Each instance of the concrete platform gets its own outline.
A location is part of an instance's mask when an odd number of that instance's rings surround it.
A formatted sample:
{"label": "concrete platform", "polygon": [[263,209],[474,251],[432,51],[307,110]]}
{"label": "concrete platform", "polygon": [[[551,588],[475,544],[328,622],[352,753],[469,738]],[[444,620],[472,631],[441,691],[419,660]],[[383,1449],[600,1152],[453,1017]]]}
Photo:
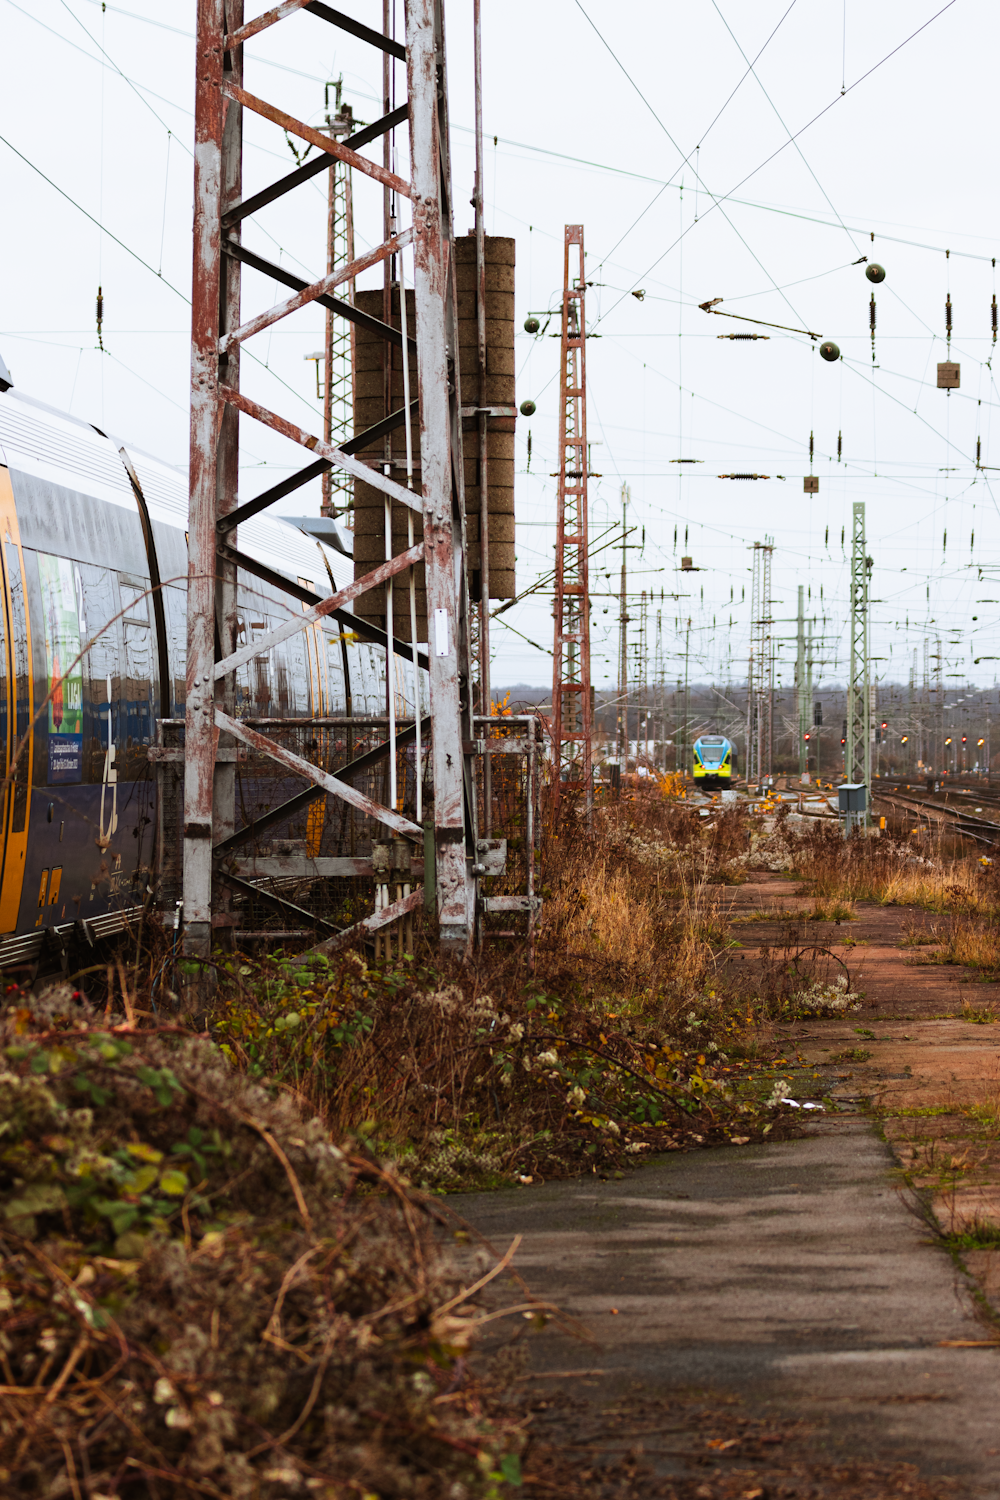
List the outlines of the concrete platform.
{"label": "concrete platform", "polygon": [[[970,1283],[897,1190],[894,1158],[868,1119],[830,1116],[802,1140],[670,1156],[620,1181],[575,1180],[492,1194],[452,1195],[449,1204],[502,1251],[517,1233],[525,1237],[514,1262],[535,1294],[553,1301],[588,1327],[598,1347],[551,1328],[529,1341],[535,1390],[540,1372],[598,1370],[599,1374],[560,1384],[577,1398],[606,1406],[627,1392],[666,1396],[697,1391],[783,1421],[810,1423],[814,1450],[827,1458],[915,1464],[924,1480],[952,1479],[946,1493],[1000,1498],[1000,1347],[983,1345],[999,1335],[975,1315]],[[512,1301],[510,1287],[492,1284],[491,1305]]]}

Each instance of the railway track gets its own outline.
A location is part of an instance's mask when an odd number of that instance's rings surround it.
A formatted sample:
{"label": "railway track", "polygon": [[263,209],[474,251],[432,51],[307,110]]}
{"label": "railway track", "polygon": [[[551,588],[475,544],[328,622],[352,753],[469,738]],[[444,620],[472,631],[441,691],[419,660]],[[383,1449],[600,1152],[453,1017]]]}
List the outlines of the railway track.
{"label": "railway track", "polygon": [[[932,810],[940,819],[950,820],[958,832],[982,844],[992,846],[1000,845],[1000,823],[978,817],[948,803],[917,796],[910,792],[899,790],[897,786],[885,789],[881,788],[873,794],[873,800],[880,799],[891,804],[898,802]],[[996,803],[1000,807],[1000,798]]]}

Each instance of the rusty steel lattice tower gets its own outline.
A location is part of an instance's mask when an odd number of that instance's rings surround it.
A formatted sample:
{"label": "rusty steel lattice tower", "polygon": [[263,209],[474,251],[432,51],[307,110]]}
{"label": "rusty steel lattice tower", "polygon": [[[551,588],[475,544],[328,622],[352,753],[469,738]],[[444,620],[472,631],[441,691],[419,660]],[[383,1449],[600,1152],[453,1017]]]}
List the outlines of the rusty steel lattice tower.
{"label": "rusty steel lattice tower", "polygon": [[773,738],[772,728],[774,659],[771,608],[771,568],[773,545],[766,543],[754,543],[753,558],[751,616],[751,647],[748,674],[748,696],[746,750],[746,776],[748,785],[771,774]]}
{"label": "rusty steel lattice tower", "polygon": [[845,752],[845,772],[848,782],[865,784],[871,790],[872,751],[873,733],[871,687],[869,676],[869,584],[871,560],[867,555],[865,528],[865,502],[854,502],[852,518],[850,671],[847,701],[847,728]]}
{"label": "rusty steel lattice tower", "polygon": [[[425,839],[424,827],[356,790],[347,771],[331,774],[235,718],[237,668],[327,615],[429,670],[434,839],[426,845],[442,945],[467,953],[476,921],[478,872],[475,798],[467,795],[474,778],[461,429],[456,352],[458,348],[442,0],[405,0],[405,45],[315,0],[287,0],[245,24],[242,0],[198,0],[197,23],[187,686],[184,751],[183,866],[183,948],[194,957],[210,953],[213,921],[213,866],[246,832],[235,828],[235,765],[238,745],[270,758],[307,785],[306,798],[330,793],[412,844]],[[240,352],[243,342],[311,301],[402,349],[413,349],[413,338],[333,295],[335,289],[413,244],[421,477],[420,495],[351,455],[373,439],[370,431],[335,447],[240,392]],[[416,521],[416,542],[326,599],[239,552],[238,524],[331,467],[373,486]],[[243,46],[300,10],[311,13],[312,24],[340,28],[406,65],[407,103],[346,140],[308,125],[243,89]],[[382,245],[310,285],[241,244],[241,221],[328,167],[334,160],[353,168],[355,188],[368,178],[411,204],[413,228],[390,228]],[[344,609],[350,601],[421,562],[425,568],[429,648],[394,639],[375,625]],[[241,416],[307,448],[314,460],[295,476],[245,504],[237,498]],[[250,198],[242,194],[243,116],[246,109],[317,149],[320,156]],[[263,578],[298,601],[283,624],[251,642],[239,644],[237,570]],[[409,119],[410,180],[359,154],[359,148]],[[240,280],[244,264],[291,290],[292,294],[247,322],[241,321]],[[407,914],[426,898],[419,889],[377,910],[361,924],[369,932]],[[383,421],[380,432],[406,425],[406,406]],[[380,754],[393,754],[402,739],[391,734]]]}
{"label": "rusty steel lattice tower", "polygon": [[[323,360],[324,440],[338,447],[352,435],[353,417],[354,323],[326,309]],[[345,161],[333,158],[328,171],[327,272],[349,264],[354,261],[354,236],[351,168]],[[330,468],[321,477],[321,515],[328,516],[346,513],[349,525],[354,480],[345,471]],[[334,138],[347,140],[354,132],[351,107],[341,103],[341,83],[335,83],[335,114],[326,113],[327,129]],[[354,304],[354,278],[345,285],[345,300]]]}
{"label": "rusty steel lattice tower", "polygon": [[593,809],[591,667],[590,658],[587,483],[589,464],[586,419],[586,339],[583,225],[566,225],[564,241],[564,278],[561,327],[558,454],[557,534],[555,550],[553,686],[552,707],[552,812],[557,818],[563,794],[582,792],[588,823]]}

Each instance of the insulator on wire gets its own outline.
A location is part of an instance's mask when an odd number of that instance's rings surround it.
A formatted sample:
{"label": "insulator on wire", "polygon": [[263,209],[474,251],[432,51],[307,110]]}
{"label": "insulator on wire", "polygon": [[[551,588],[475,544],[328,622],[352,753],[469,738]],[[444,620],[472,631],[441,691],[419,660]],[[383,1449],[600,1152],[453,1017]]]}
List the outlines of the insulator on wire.
{"label": "insulator on wire", "polygon": [[981,439],[977,436],[976,451],[976,463],[977,469],[980,465],[981,451]]}
{"label": "insulator on wire", "polygon": [[946,331],[947,340],[949,344],[952,334],[952,304],[949,292],[946,297],[945,311]]}
{"label": "insulator on wire", "polygon": [[96,302],[96,325],[99,348],[103,353],[102,327],[103,321],[103,293],[102,288],[99,284]]}
{"label": "insulator on wire", "polygon": [[870,299],[870,333],[872,348],[872,359],[874,364],[875,358],[875,343],[876,321],[876,304],[874,292]]}
{"label": "insulator on wire", "polygon": [[814,436],[813,431],[811,431],[809,441],[809,454],[810,466],[812,466],[814,455]]}
{"label": "insulator on wire", "polygon": [[842,462],[842,432],[838,430],[837,455],[837,461]]}
{"label": "insulator on wire", "polygon": [[995,344],[997,339],[998,323],[998,318],[997,301],[995,292],[992,299],[991,310],[992,342]]}

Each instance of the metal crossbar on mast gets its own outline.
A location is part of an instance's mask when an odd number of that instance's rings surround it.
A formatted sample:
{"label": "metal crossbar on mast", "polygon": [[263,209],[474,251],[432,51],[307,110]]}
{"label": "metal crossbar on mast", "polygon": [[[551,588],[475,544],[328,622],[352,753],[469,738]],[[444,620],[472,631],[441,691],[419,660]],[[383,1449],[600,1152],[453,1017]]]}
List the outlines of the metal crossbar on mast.
{"label": "metal crossbar on mast", "polygon": [[769,543],[754,543],[752,579],[751,624],[751,646],[748,673],[747,728],[746,735],[746,774],[748,784],[771,775],[773,739],[773,680],[774,662],[771,608],[771,569],[773,545]]}
{"label": "metal crossbar on mast", "polygon": [[587,444],[585,278],[583,225],[566,225],[564,235],[564,278],[561,321],[557,519],[555,558],[551,806],[557,818],[563,794],[582,791],[588,824],[593,812],[593,749],[589,608],[588,521],[587,487],[589,459]]}
{"label": "metal crossbar on mast", "polygon": [[865,529],[865,502],[854,502],[852,519],[850,644],[850,671],[847,700],[847,732],[845,750],[845,773],[849,783],[863,783],[870,791],[872,730],[869,676],[869,584],[870,560],[867,556]]}
{"label": "metal crossbar on mast", "polygon": [[[458,346],[442,0],[405,0],[405,45],[325,6],[315,6],[313,24],[344,28],[406,67],[407,103],[345,142],[311,127],[243,89],[243,47],[306,6],[286,3],[244,25],[242,0],[198,0],[197,14],[187,686],[184,755],[183,888],[184,951],[199,958],[209,954],[213,932],[213,864],[235,829],[235,745],[236,739],[415,844],[425,831],[392,807],[383,806],[306,759],[240,724],[235,714],[238,647],[237,567],[250,569],[314,607],[252,643],[257,654],[290,630],[303,629],[420,560],[425,570],[430,647],[426,655],[388,633],[386,649],[406,659],[426,661],[430,687],[435,895],[440,942],[451,950],[468,953],[477,913],[477,836],[472,757],[475,746],[471,697]],[[366,320],[351,303],[330,296],[333,287],[413,244],[421,477],[420,496],[350,455],[366,444],[320,439],[240,392],[241,343],[312,300],[355,324]],[[242,508],[238,496],[241,414],[306,448],[316,461],[276,490],[286,494],[328,465],[381,491],[419,523],[415,545],[323,601],[237,551],[236,521],[281,497],[273,492]],[[369,177],[412,205],[413,228],[389,234],[379,248],[309,286],[241,245],[241,220],[317,174],[312,162],[249,199],[242,197],[243,113],[247,109],[325,154],[320,162],[353,167],[356,190]],[[297,294],[245,324],[241,320],[241,266],[246,262]],[[360,154],[358,148],[409,118],[410,180]],[[368,316],[366,325],[405,350],[413,344],[406,334]],[[418,890],[388,909],[394,919],[425,900]],[[378,430],[406,424],[405,407]]]}

